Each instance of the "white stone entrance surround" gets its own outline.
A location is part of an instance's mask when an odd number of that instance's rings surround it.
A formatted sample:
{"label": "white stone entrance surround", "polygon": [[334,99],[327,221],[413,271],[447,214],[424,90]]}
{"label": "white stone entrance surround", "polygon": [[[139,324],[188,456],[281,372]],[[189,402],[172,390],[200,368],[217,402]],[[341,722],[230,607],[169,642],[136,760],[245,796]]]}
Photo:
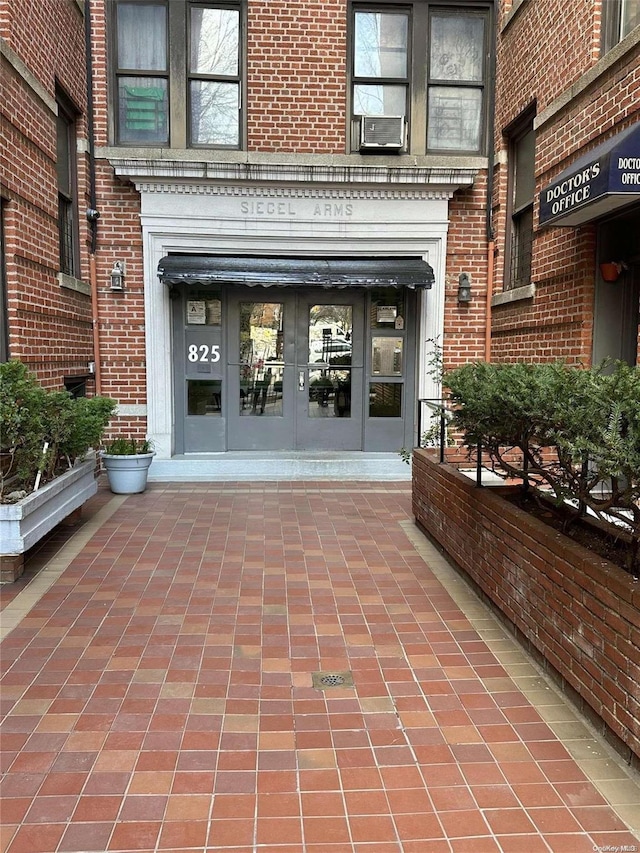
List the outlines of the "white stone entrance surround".
{"label": "white stone entrance surround", "polygon": [[[444,314],[444,279],[449,200],[457,188],[471,185],[481,162],[470,162],[465,168],[405,166],[379,164],[354,166],[345,158],[294,158],[295,162],[274,162],[268,155],[255,162],[223,162],[209,163],[132,157],[133,152],[110,149],[107,154],[118,176],[132,180],[140,194],[144,258],[148,433],[155,443],[157,459],[170,459],[174,449],[170,303],[168,288],[157,279],[158,261],[168,253],[193,253],[309,257],[420,257],[432,264],[436,285],[422,296],[418,338],[418,396],[435,396],[439,392],[424,369],[431,340],[442,337]],[[135,413],[122,406],[121,414]]]}

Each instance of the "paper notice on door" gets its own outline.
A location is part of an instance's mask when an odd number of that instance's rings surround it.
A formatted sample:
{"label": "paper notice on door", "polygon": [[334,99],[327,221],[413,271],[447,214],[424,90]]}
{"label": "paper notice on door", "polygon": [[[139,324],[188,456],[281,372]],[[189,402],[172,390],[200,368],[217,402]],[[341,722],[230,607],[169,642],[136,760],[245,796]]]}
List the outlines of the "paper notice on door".
{"label": "paper notice on door", "polygon": [[377,306],[377,323],[381,324],[384,323],[394,323],[397,315],[397,308],[394,306]]}
{"label": "paper notice on door", "polygon": [[206,301],[207,324],[212,325],[221,325],[222,318],[221,301],[220,299],[211,299]]}
{"label": "paper notice on door", "polygon": [[199,324],[203,325],[206,324],[206,306],[205,301],[187,301],[187,324]]}

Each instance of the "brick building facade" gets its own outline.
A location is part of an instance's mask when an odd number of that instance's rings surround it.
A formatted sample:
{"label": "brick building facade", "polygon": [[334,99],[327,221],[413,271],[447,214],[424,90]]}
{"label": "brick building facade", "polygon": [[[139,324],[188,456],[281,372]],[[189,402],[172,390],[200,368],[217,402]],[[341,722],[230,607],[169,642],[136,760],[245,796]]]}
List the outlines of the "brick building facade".
{"label": "brick building facade", "polygon": [[[640,3],[538,0],[500,3],[497,44],[496,129],[497,162],[493,209],[497,249],[497,281],[492,301],[492,355],[494,359],[562,360],[581,365],[597,364],[609,357],[635,363],[638,357],[638,307],[640,289]],[[607,281],[607,261],[619,264],[613,281]]]}
{"label": "brick building facade", "polygon": [[92,307],[89,262],[89,225],[83,212],[89,207],[87,101],[83,4],[76,1],[35,4],[22,0],[0,3],[0,69],[2,133],[2,179],[0,187],[2,208],[2,286],[3,320],[0,335],[1,358],[18,358],[28,363],[47,386],[76,388],[91,379],[90,365],[94,360],[92,334]]}
{"label": "brick building facade", "polygon": [[[154,439],[158,461],[231,450],[395,450],[416,440],[418,400],[440,391],[429,369],[436,341],[442,345],[447,367],[480,358],[564,359],[580,364],[607,355],[636,359],[638,272],[631,245],[637,220],[630,185],[607,206],[581,205],[580,224],[539,223],[539,197],[565,168],[637,122],[638,27],[604,18],[602,0],[491,2],[360,2],[310,0],[294,5],[280,0],[155,0],[45,0],[38,4],[13,2],[1,4],[2,72],[9,96],[3,104],[3,286],[7,307],[4,356],[23,358],[52,386],[78,376],[86,388],[118,399],[118,425]],[[603,260],[625,261],[619,283],[605,285],[598,273]],[[94,85],[85,87],[87,59]]]}

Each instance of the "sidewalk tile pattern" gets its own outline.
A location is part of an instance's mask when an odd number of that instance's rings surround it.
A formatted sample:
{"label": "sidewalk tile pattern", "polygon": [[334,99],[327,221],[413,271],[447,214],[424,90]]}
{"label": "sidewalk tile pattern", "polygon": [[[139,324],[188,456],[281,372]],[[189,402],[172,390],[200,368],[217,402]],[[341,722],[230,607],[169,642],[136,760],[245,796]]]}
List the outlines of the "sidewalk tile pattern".
{"label": "sidewalk tile pattern", "polygon": [[[213,853],[590,853],[597,850],[640,850],[640,844],[475,629],[410,540],[403,525],[410,524],[410,492],[407,483],[300,483],[159,485],[123,501],[2,643],[2,758],[0,852],[5,853]],[[313,687],[313,673],[349,673],[355,686]]]}

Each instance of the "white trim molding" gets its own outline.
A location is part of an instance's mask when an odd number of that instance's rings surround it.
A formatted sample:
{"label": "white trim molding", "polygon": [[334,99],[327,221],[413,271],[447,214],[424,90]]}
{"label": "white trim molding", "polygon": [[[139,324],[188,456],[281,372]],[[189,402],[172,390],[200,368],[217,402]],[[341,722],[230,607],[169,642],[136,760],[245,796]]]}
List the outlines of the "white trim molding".
{"label": "white trim molding", "polygon": [[457,158],[447,157],[365,157],[358,155],[278,155],[255,152],[212,152],[216,159],[204,159],[202,152],[188,150],[101,148],[96,151],[96,157],[109,160],[117,176],[137,184],[147,178],[155,181],[167,179],[173,182],[193,182],[197,185],[205,181],[277,183],[355,185],[353,184],[437,186],[453,191],[473,185],[480,170],[488,168],[487,159],[482,157]]}
{"label": "white trim molding", "polygon": [[218,184],[146,179],[136,185],[141,195],[141,219],[144,252],[148,435],[153,441],[158,459],[170,459],[174,451],[173,362],[171,344],[171,305],[168,287],[160,282],[157,272],[159,262],[168,253],[185,253],[315,257],[420,257],[433,266],[436,281],[432,289],[424,292],[420,313],[417,377],[418,392],[422,395],[429,390],[424,368],[428,340],[442,338],[444,323],[444,273],[448,227],[448,204],[454,188],[387,186],[275,186],[271,183],[246,185]]}

